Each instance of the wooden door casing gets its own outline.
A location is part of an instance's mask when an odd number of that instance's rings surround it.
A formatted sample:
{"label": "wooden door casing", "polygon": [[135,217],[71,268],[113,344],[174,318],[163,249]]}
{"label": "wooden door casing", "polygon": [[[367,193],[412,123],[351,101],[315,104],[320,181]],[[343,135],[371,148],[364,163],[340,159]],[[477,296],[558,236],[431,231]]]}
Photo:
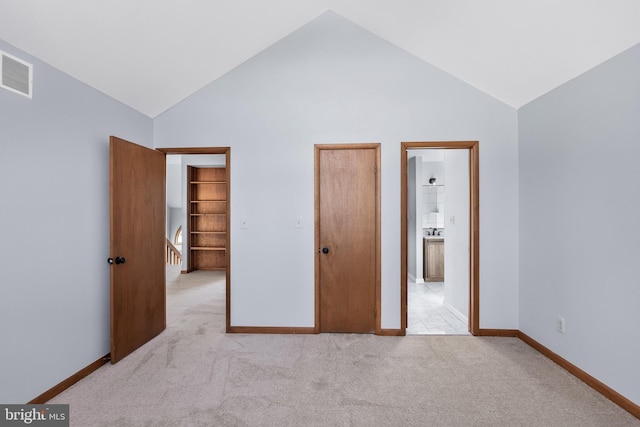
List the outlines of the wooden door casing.
{"label": "wooden door casing", "polygon": [[166,326],[165,252],[165,157],[163,153],[111,136],[110,141],[110,258],[123,257],[125,262],[111,265],[110,283],[111,301],[111,362],[115,363],[163,331]]}
{"label": "wooden door casing", "polygon": [[[379,331],[379,252],[379,144],[316,145],[316,242],[318,249],[316,260],[316,331],[321,332],[343,332],[370,333]],[[322,248],[327,248],[328,252],[323,254]]]}
{"label": "wooden door casing", "polygon": [[401,151],[400,161],[401,179],[400,183],[401,211],[400,235],[401,245],[401,272],[400,276],[401,302],[401,325],[400,334],[405,336],[408,320],[407,290],[408,278],[408,257],[407,232],[408,228],[407,201],[407,172],[408,150],[413,149],[467,149],[469,153],[469,259],[470,276],[469,281],[469,306],[468,321],[469,331],[473,336],[481,335],[487,333],[480,328],[480,275],[479,271],[480,245],[479,228],[480,230],[479,207],[479,141],[442,141],[440,142],[402,142],[400,147]]}

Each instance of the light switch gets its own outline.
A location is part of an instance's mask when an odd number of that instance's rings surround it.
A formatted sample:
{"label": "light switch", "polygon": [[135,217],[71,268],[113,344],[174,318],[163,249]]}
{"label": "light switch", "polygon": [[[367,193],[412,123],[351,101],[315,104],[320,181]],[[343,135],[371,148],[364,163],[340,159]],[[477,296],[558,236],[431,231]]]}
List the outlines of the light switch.
{"label": "light switch", "polygon": [[295,228],[299,228],[297,229],[303,228],[303,218],[301,216],[297,216],[296,219],[295,224]]}
{"label": "light switch", "polygon": [[242,217],[241,220],[241,229],[248,229],[249,227],[248,222],[248,218],[246,217]]}
{"label": "light switch", "polygon": [[451,225],[455,224],[455,216],[450,216],[450,224],[453,224]]}

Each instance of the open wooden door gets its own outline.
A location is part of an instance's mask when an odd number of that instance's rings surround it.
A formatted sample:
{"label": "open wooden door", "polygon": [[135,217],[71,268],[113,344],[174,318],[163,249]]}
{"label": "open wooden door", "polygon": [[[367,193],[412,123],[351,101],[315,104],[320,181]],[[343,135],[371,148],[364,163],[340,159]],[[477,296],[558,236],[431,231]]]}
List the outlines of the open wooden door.
{"label": "open wooden door", "polygon": [[163,331],[166,326],[166,299],[164,253],[165,247],[165,154],[112,136],[110,140],[110,252],[111,274],[110,278],[111,300],[111,362],[116,363]]}

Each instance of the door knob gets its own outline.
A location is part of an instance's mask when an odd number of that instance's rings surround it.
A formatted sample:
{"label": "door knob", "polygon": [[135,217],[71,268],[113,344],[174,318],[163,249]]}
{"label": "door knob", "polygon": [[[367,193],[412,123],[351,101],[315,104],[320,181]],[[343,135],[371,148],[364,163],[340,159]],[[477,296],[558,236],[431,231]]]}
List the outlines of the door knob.
{"label": "door knob", "polygon": [[327,247],[323,247],[322,249],[322,253],[325,254],[329,253],[329,248]]}
{"label": "door knob", "polygon": [[127,260],[123,257],[118,256],[118,257],[115,258],[115,263],[118,264],[124,264],[126,261]]}

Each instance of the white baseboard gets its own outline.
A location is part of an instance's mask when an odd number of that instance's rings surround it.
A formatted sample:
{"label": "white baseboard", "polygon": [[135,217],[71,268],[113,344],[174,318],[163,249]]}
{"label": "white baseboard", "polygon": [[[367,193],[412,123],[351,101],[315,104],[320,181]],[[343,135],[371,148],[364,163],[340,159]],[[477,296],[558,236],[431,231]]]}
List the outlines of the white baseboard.
{"label": "white baseboard", "polygon": [[446,308],[454,315],[464,323],[468,325],[468,317],[463,314],[451,305],[447,303],[443,303],[444,307]]}
{"label": "white baseboard", "polygon": [[410,273],[408,273],[408,279],[413,282],[416,283],[425,283],[423,278],[419,278],[417,279]]}

